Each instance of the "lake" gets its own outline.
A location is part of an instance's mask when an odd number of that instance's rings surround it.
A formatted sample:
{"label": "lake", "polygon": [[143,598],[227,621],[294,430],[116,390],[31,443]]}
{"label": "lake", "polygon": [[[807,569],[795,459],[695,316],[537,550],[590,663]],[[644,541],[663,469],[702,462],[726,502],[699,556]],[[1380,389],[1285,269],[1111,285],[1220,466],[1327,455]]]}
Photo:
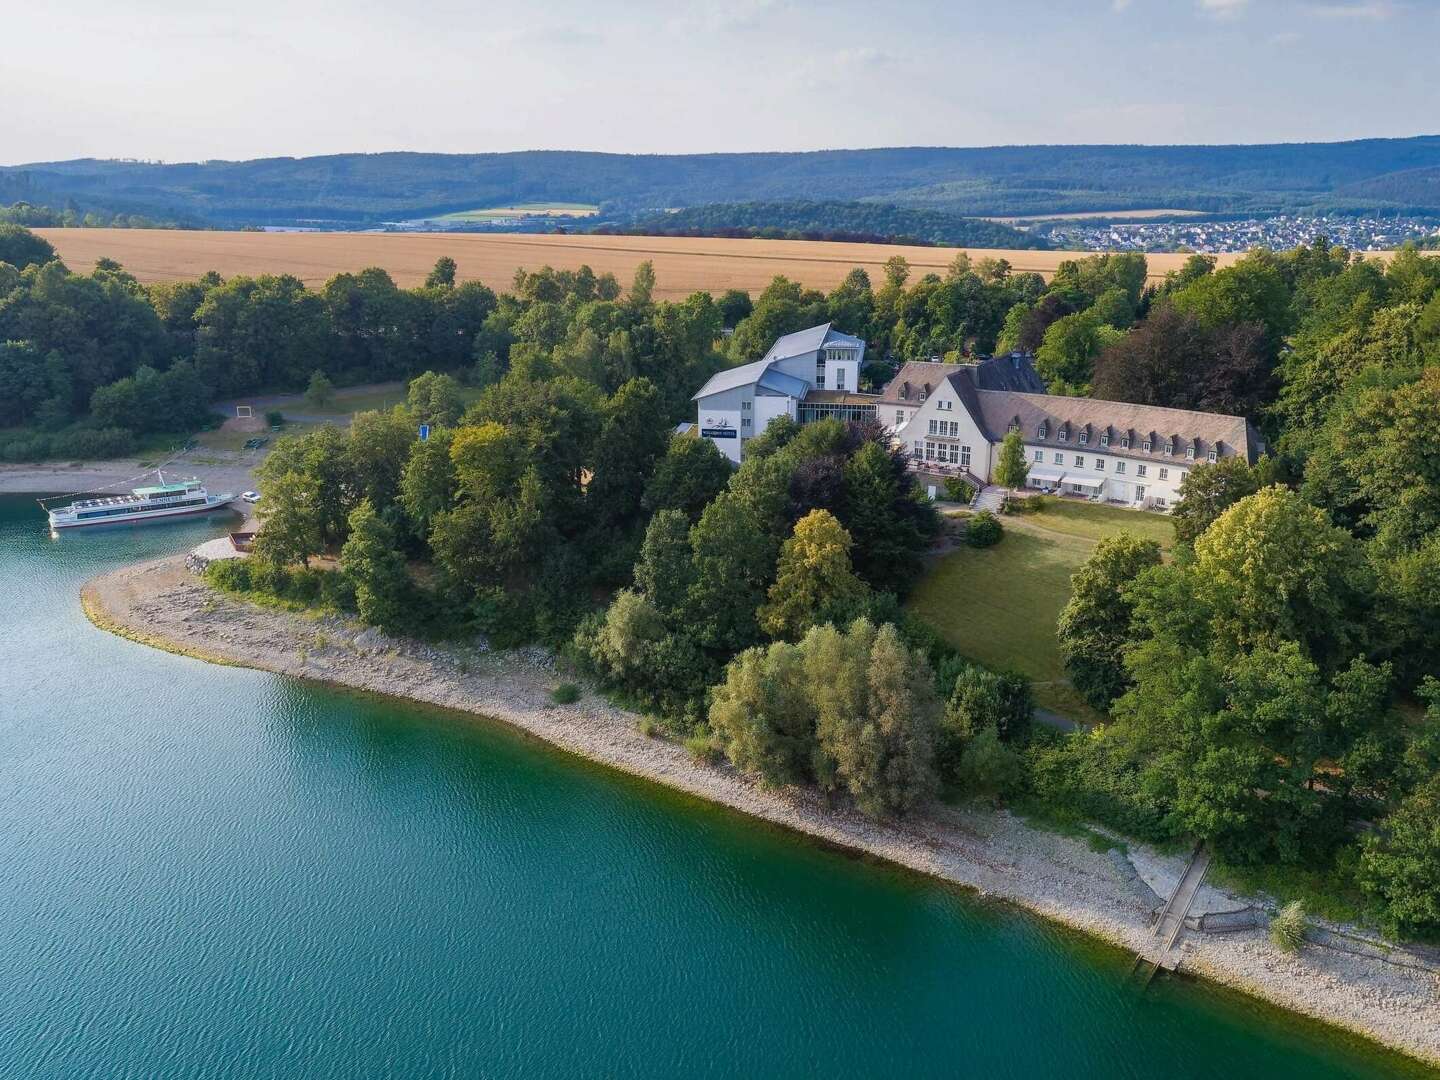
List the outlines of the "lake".
{"label": "lake", "polygon": [[705,1077],[873,1076],[1283,1078],[1433,1076],[1429,1071],[1324,1027],[1184,979],[1162,979],[1142,995],[1126,982],[1130,956],[918,875],[837,853],[780,830],[555,752],[494,723],[164,654],[93,629],[79,610],[82,581],[113,566],[178,551],[225,530],[231,519],[78,530],[52,539],[33,500],[0,496],[0,1078]]}

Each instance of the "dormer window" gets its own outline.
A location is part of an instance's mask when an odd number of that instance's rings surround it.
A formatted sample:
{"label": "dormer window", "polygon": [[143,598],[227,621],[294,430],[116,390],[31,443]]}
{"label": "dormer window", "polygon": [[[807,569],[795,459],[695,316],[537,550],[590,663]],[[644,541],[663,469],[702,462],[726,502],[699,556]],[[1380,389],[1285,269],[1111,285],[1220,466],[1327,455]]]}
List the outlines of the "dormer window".
{"label": "dormer window", "polygon": [[1058,440],[1062,442],[1068,441],[1068,427],[1062,426],[1057,433]]}
{"label": "dormer window", "polygon": [[923,384],[920,393],[920,401],[924,402],[928,399],[929,393],[929,384]]}
{"label": "dormer window", "polygon": [[1195,449],[1193,445],[1187,448],[1186,455],[1188,461],[1194,461],[1195,457]]}
{"label": "dormer window", "polygon": [[1037,429],[1037,439],[1044,440],[1047,438],[1047,424],[1042,422]]}
{"label": "dormer window", "polygon": [[1212,449],[1207,453],[1207,459],[1209,463],[1216,463],[1218,455],[1216,450]]}
{"label": "dormer window", "polygon": [[1173,455],[1174,449],[1174,445],[1173,440],[1167,440],[1164,449],[1164,454],[1168,456]]}
{"label": "dormer window", "polygon": [[1110,439],[1108,432],[1102,432],[1100,438],[1100,445],[1103,447],[1108,447]]}
{"label": "dormer window", "polygon": [[1079,444],[1083,446],[1088,443],[1088,432],[1082,429],[1079,433],[1078,440]]}
{"label": "dormer window", "polygon": [[1130,447],[1131,440],[1127,434],[1121,438],[1121,448],[1128,450]]}
{"label": "dormer window", "polygon": [[1147,439],[1142,442],[1142,448],[1143,452],[1147,453],[1151,452],[1152,446],[1151,440]]}

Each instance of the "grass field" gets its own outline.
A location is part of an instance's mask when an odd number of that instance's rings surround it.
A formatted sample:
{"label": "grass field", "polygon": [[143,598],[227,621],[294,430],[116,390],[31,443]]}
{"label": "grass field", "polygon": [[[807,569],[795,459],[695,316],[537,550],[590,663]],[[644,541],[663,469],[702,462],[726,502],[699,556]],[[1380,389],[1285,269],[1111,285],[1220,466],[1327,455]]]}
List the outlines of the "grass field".
{"label": "grass field", "polygon": [[1174,532],[1168,517],[1092,504],[1052,500],[1042,512],[1004,517],[1005,534],[999,544],[987,549],[962,548],[942,558],[909,598],[908,608],[931,624],[963,654],[987,666],[1020,671],[1034,680],[1037,703],[1061,714],[1093,722],[1099,718],[1067,683],[1055,636],[1056,621],[1070,594],[1070,577],[1089,556],[1099,538],[1126,531],[1169,545]]}
{"label": "grass field", "polygon": [[[959,248],[777,240],[587,235],[399,233],[268,233],[122,229],[39,229],[72,268],[87,271],[101,256],[116,259],[143,282],[190,279],[212,269],[226,276],[289,273],[316,287],[338,272],[381,266],[403,287],[419,284],[442,254],[455,258],[461,280],[479,280],[498,290],[509,289],[516,268],[534,269],[546,265],[572,270],[585,263],[598,273],[612,272],[626,285],[640,261],[652,260],[657,274],[656,297],[676,300],[696,291],[740,288],[757,294],[779,273],[815,288],[830,290],[854,267],[864,267],[878,283],[884,262],[897,253],[910,261],[915,278],[932,271],[943,274]],[[1052,274],[1060,261],[1090,253],[1074,252],[967,249],[973,258],[1004,257],[1018,270]],[[1148,255],[1151,277],[1157,279],[1184,263],[1185,254]],[[1238,255],[1220,255],[1221,266],[1234,261]]]}

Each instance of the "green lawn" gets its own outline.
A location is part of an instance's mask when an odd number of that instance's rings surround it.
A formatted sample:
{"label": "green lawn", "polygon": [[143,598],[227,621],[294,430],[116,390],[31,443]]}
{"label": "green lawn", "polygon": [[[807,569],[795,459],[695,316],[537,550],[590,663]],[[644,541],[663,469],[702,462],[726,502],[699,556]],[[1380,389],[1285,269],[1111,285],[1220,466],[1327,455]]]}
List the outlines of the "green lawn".
{"label": "green lawn", "polygon": [[1168,517],[1086,503],[1051,500],[1041,512],[1003,517],[1004,538],[989,549],[961,548],[939,560],[913,593],[906,607],[932,625],[964,655],[990,667],[1017,670],[1034,680],[1037,703],[1064,715],[1091,721],[1099,719],[1067,682],[1055,635],[1056,621],[1070,594],[1070,577],[1089,556],[1099,538],[1126,531],[1170,545],[1173,531]]}
{"label": "green lawn", "polygon": [[1052,531],[1096,541],[1121,532],[1127,532],[1145,539],[1152,539],[1168,550],[1173,542],[1174,533],[1172,520],[1166,515],[1084,502],[1048,498],[1042,503],[1043,509],[1036,513],[1006,518],[1007,522],[1019,519]]}

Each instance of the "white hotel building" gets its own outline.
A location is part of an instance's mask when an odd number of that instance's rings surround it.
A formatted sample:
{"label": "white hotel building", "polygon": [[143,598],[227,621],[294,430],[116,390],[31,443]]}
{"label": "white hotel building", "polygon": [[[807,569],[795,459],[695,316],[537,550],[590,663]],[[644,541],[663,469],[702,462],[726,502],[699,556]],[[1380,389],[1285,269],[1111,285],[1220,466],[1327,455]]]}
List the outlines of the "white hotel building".
{"label": "white hotel building", "polygon": [[696,395],[698,436],[709,438],[733,461],[741,461],[744,443],[782,414],[804,423],[831,416],[843,419],[876,419],[886,425],[920,471],[964,475],[980,486],[991,483],[1001,442],[1011,427],[1022,431],[1029,468],[1028,487],[1158,510],[1176,501],[1180,482],[1193,465],[1238,455],[1252,462],[1266,451],[1258,431],[1242,417],[1047,394],[1027,355],[1014,354],[963,364],[914,361],[905,363],[879,396],[856,391],[866,342],[825,325],[781,337],[761,360],[717,373]]}

